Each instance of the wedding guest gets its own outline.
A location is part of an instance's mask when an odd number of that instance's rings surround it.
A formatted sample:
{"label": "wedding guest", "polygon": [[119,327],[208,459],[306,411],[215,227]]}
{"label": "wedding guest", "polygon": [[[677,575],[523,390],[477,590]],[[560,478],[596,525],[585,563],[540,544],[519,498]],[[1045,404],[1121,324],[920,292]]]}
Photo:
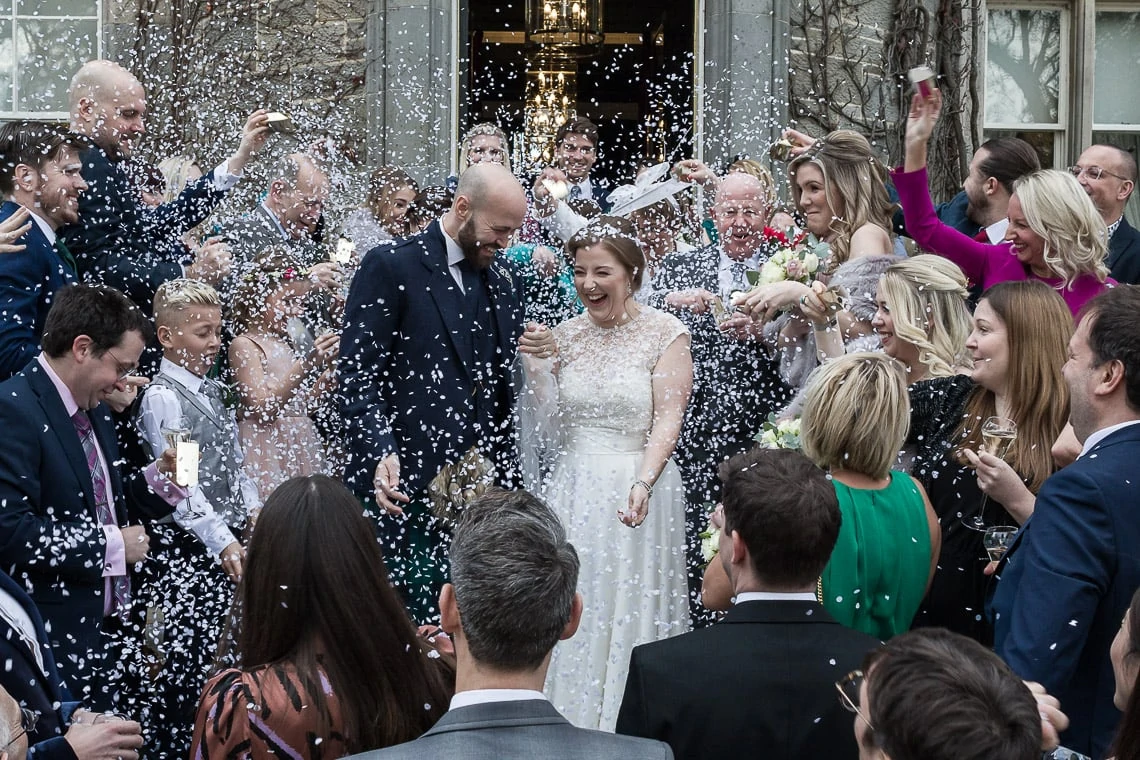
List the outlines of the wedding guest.
{"label": "wedding guest", "polygon": [[825,473],[798,452],[757,448],[722,462],[718,474],[724,486],[715,519],[721,521],[720,550],[714,561],[727,572],[736,601],[723,621],[713,627],[634,648],[617,725],[618,733],[667,741],[677,758],[729,758],[763,749],[765,759],[827,758],[856,760],[860,753],[847,727],[847,715],[835,699],[832,684],[858,665],[879,643],[875,638],[839,625],[815,598],[816,583],[829,558],[840,531],[840,512],[836,492]]}
{"label": "wedding guest", "polygon": [[386,165],[375,169],[369,178],[367,197],[364,205],[348,214],[343,223],[341,235],[353,243],[360,257],[376,246],[409,235],[409,230],[406,216],[410,204],[417,198],[418,185],[402,168]]}
{"label": "wedding guest", "polygon": [[753,322],[747,315],[725,311],[734,291],[747,289],[748,273],[758,271],[770,253],[765,243],[764,226],[771,213],[770,201],[775,189],[744,173],[732,173],[720,182],[712,211],[720,242],[694,251],[669,255],[658,266],[649,305],[674,312],[690,331],[693,349],[694,387],[676,454],[687,492],[687,542],[692,618],[699,621],[704,613],[699,598],[702,561],[699,550],[699,534],[708,522],[708,504],[715,502],[720,489],[715,474],[720,462],[753,446],[753,438],[769,414],[783,407],[789,396],[766,347],[760,342]]}
{"label": "wedding guest", "polygon": [[445,189],[453,194],[458,184],[459,176],[469,167],[485,161],[502,164],[510,171],[510,149],[508,136],[499,126],[491,122],[482,122],[474,125],[463,136],[460,141],[459,174],[447,177]]}
{"label": "wedding guest", "polygon": [[569,542],[557,517],[543,502],[527,492],[494,490],[471,502],[459,520],[450,549],[451,582],[444,585],[439,598],[443,628],[453,636],[457,663],[456,690],[448,712],[423,736],[402,746],[365,754],[357,760],[494,760],[498,758],[561,758],[565,760],[665,760],[673,756],[665,744],[575,727],[563,717],[543,695],[542,689],[552,651],[559,642],[573,638],[581,622],[583,598],[576,590],[579,566],[576,548]]}
{"label": "wedding guest", "polygon": [[426,731],[445,711],[452,688],[446,659],[418,636],[392,587],[372,528],[355,499],[342,485],[324,475],[290,479],[268,497],[250,539],[242,582],[235,593],[233,629],[222,644],[236,665],[217,673],[207,682],[198,708],[190,757],[194,760],[267,760],[284,756],[306,760],[328,759],[409,741]]}
{"label": "wedding guest", "polygon": [[903,370],[897,362],[881,354],[860,352],[834,360],[814,372],[806,389],[801,425],[804,453],[819,466],[829,470],[843,517],[839,538],[817,586],[817,595],[830,614],[842,624],[885,640],[908,629],[928,588],[938,560],[941,534],[938,522],[921,485],[913,477],[890,469],[904,440],[910,418]]}
{"label": "wedding guest", "polygon": [[47,315],[57,291],[78,278],[74,260],[57,235],[61,226],[78,221],[79,195],[87,190],[87,184],[81,176],[80,154],[87,142],[62,127],[41,122],[8,122],[0,128],[0,192],[5,197],[0,212],[0,224],[4,245],[0,252],[0,355],[0,378],[8,378],[20,371],[38,353]]}
{"label": "wedding guest", "polygon": [[241,448],[245,454],[244,471],[256,482],[258,491],[266,496],[288,479],[302,475],[327,473],[328,469],[324,448],[312,415],[330,398],[335,388],[334,370],[339,351],[339,334],[331,331],[316,337],[310,350],[293,346],[288,333],[288,323],[303,313],[306,298],[315,285],[289,264],[289,256],[283,251],[271,249],[261,254],[238,288],[232,313],[235,336],[229,347],[228,356],[236,384],[238,428]]}
{"label": "wedding guest", "polygon": [[207,217],[238,182],[249,160],[262,148],[269,135],[266,110],[255,110],[245,122],[239,148],[225,161],[190,186],[185,187],[175,201],[145,210],[118,164],[131,157],[136,142],[145,133],[146,93],[140,82],[124,68],[108,60],[92,60],[79,68],[69,86],[70,130],[90,139],[92,146],[83,152],[83,177],[90,187],[80,198],[78,222],[69,223],[58,231],[76,261],[79,276],[100,281],[119,289],[147,313],[160,283],[185,276],[217,285],[228,274],[231,263],[227,252],[217,249],[198,254],[186,265],[175,257],[176,244],[182,233]]}
{"label": "wedding guest", "polygon": [[1091,200],[1107,226],[1109,238],[1105,263],[1114,278],[1122,283],[1135,284],[1140,281],[1140,232],[1125,219],[1124,211],[1139,179],[1136,158],[1129,150],[1110,144],[1094,144],[1085,149],[1080,155],[1076,164],[1068,168]]}
{"label": "wedding guest", "polygon": [[409,229],[407,234],[412,235],[420,233],[433,221],[441,217],[450,207],[453,200],[453,193],[442,186],[427,186],[418,191],[414,200],[409,204],[406,216]]}
{"label": "wedding guest", "polygon": [[[923,426],[926,437],[911,471],[924,484],[941,525],[943,552],[929,592],[915,620],[915,626],[943,626],[990,646],[993,628],[983,612],[990,584],[985,572],[984,530],[989,526],[1022,524],[1032,515],[1037,492],[1055,468],[1048,448],[1061,432],[1069,412],[1069,395],[1061,371],[1072,330],[1071,316],[1060,295],[1043,283],[1025,281],[1001,283],[985,291],[975,312],[973,329],[966,343],[973,364],[968,385],[949,389],[941,398],[930,392],[923,405],[935,420]],[[1013,420],[1018,435],[1005,452],[982,451],[982,424],[994,416]]]}
{"label": "wedding guest", "polygon": [[237,423],[232,410],[226,408],[222,384],[205,377],[213,367],[221,344],[222,312],[220,297],[210,285],[194,280],[182,279],[165,282],[157,291],[153,310],[157,335],[164,352],[158,371],[143,394],[134,420],[147,453],[156,456],[173,444],[167,438],[170,430],[184,430],[199,445],[198,482],[187,487],[187,497],[176,505],[173,515],[152,525],[152,559],[138,576],[136,596],[142,606],[162,611],[162,626],[171,636],[151,630],[156,640],[132,649],[137,670],[145,673],[154,659],[161,660],[161,678],[144,677],[126,685],[124,700],[134,700],[130,713],[139,715],[147,738],[148,751],[155,756],[184,756],[192,728],[194,710],[228,612],[233,588],[242,576],[242,546],[239,538],[262,504],[256,484],[241,468],[245,457],[237,436]]}
{"label": "wedding guest", "polygon": [[946,257],[958,264],[970,279],[986,288],[1001,281],[1033,279],[1042,281],[1060,293],[1075,316],[1084,303],[1113,284],[1105,265],[1107,228],[1094,205],[1074,177],[1065,172],[1050,170],[1034,172],[1016,181],[1008,206],[1009,225],[1003,242],[997,245],[975,241],[938,221],[929,198],[926,169],[927,143],[941,110],[941,95],[936,88],[930,98],[914,95],[907,124],[905,165],[892,175],[903,206],[908,231],[923,248]]}
{"label": "wedding guest", "polygon": [[1109,649],[1135,588],[1140,587],[1140,557],[1133,549],[1140,541],[1140,523],[1134,519],[1134,506],[1140,496],[1140,486],[1130,474],[1140,450],[1140,334],[1140,286],[1118,286],[1090,301],[1071,340],[1063,373],[1071,398],[1070,422],[1084,448],[1078,459],[1049,477],[1039,491],[1033,516],[1026,522],[997,567],[999,579],[992,603],[995,620],[995,650],[1022,677],[1040,682],[1065,705],[1072,726],[1062,737],[1066,746],[1094,757],[1104,757],[1121,714],[1112,702],[1114,677]]}
{"label": "wedding guest", "polygon": [[1110,653],[1115,679],[1114,705],[1124,712],[1108,755],[1115,760],[1140,760],[1140,690],[1136,689],[1140,673],[1140,588],[1134,594],[1110,649]]}
{"label": "wedding guest", "polygon": [[1038,760],[1042,754],[1042,712],[1030,688],[989,650],[966,638],[937,628],[900,635],[869,655],[863,667],[838,684],[842,704],[854,714],[854,734],[860,748],[860,757],[869,760]]}
{"label": "wedding guest", "polygon": [[[836,130],[811,145],[791,162],[792,194],[809,233],[828,244],[828,257],[810,286],[791,279],[753,288],[740,307],[765,326],[765,339],[779,351],[781,377],[794,388],[803,388],[809,374],[823,359],[837,357],[846,352],[878,349],[878,339],[869,323],[875,311],[874,292],[880,275],[895,261],[891,216],[894,208],[884,187],[888,172],[875,156],[866,138],[849,130]],[[846,296],[844,308],[833,308],[821,297],[827,288]]]}

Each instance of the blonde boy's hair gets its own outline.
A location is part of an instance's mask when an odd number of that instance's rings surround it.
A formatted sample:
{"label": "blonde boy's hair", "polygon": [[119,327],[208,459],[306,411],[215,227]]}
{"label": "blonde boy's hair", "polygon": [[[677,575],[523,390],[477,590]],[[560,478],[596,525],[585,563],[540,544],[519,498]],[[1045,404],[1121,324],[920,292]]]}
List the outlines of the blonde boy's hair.
{"label": "blonde boy's hair", "polygon": [[221,301],[217,291],[211,286],[196,279],[180,278],[165,283],[159,287],[154,298],[153,307],[155,326],[171,326],[171,321],[188,308],[194,306],[221,307]]}

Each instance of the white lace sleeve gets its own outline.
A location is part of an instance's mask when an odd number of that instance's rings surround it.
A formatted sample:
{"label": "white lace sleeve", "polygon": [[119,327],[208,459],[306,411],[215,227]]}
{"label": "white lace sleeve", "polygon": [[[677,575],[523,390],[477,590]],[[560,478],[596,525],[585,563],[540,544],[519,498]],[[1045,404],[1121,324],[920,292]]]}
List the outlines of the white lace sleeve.
{"label": "white lace sleeve", "polygon": [[516,365],[520,391],[517,404],[517,434],[523,483],[528,490],[539,494],[545,477],[549,473],[551,461],[561,444],[557,377],[555,373],[555,359],[538,359],[520,353]]}

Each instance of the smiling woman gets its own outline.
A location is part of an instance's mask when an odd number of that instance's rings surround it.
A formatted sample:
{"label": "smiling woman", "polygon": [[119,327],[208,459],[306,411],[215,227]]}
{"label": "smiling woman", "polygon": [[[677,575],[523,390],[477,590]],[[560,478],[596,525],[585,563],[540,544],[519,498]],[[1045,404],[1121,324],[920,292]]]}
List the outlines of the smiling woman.
{"label": "smiling woman", "polygon": [[919,245],[958,264],[971,280],[987,287],[1007,280],[1039,280],[1060,292],[1074,315],[1083,304],[1112,284],[1105,266],[1107,227],[1076,179],[1063,171],[1041,170],[1025,176],[1015,184],[1008,208],[1010,224],[1004,241],[997,245],[978,242],[937,220],[927,186],[926,163],[927,142],[941,110],[941,95],[936,89],[928,99],[915,94],[907,125],[905,167],[892,175],[903,206],[907,230]]}

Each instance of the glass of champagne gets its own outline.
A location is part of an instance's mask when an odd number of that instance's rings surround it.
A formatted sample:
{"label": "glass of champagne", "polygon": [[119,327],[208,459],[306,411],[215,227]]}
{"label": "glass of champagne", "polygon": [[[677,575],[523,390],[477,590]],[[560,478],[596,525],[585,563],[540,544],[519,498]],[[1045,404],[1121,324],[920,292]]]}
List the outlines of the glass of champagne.
{"label": "glass of champagne", "polygon": [[[991,416],[984,421],[981,430],[983,444],[985,451],[1000,459],[1004,460],[1017,437],[1017,425],[1012,419],[996,416]],[[988,494],[983,493],[983,497],[979,505],[978,512],[973,518],[964,521],[967,527],[980,531],[987,531],[984,515],[984,510],[988,502]]]}
{"label": "glass of champagne", "polygon": [[990,561],[995,562],[999,561],[1011,544],[1018,528],[1014,526],[991,526],[986,529],[983,541],[983,545],[988,555]]}

